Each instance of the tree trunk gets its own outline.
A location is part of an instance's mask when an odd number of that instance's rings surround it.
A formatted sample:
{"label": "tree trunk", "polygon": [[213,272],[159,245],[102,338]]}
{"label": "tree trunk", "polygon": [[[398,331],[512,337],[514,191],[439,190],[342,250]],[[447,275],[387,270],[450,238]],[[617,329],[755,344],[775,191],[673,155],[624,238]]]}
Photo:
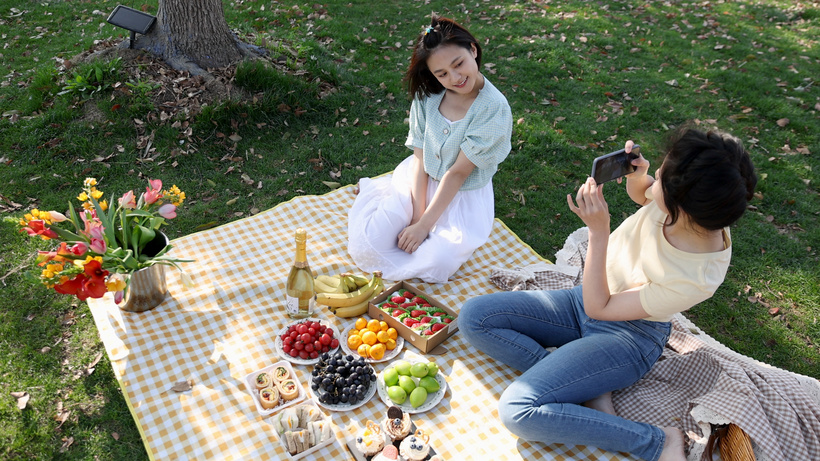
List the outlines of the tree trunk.
{"label": "tree trunk", "polygon": [[225,19],[222,0],[159,0],[157,20],[151,31],[146,36],[138,36],[132,47],[145,50],[164,59],[168,64],[177,69],[188,71],[195,75],[205,74],[207,68],[221,68],[235,63],[247,57],[256,57],[263,53],[260,49],[240,41],[230,29]]}

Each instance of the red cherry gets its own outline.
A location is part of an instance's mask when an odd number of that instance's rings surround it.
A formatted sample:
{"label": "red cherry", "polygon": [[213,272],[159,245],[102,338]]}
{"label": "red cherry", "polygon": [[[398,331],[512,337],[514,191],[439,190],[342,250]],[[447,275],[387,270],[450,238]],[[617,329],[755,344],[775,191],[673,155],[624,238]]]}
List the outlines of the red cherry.
{"label": "red cherry", "polygon": [[311,327],[309,327],[307,331],[307,333],[311,335],[311,336],[315,336],[315,335],[317,332],[315,328]]}
{"label": "red cherry", "polygon": [[318,340],[314,340],[313,343],[314,350],[321,350],[321,349],[323,345],[320,340],[316,339]]}
{"label": "red cherry", "polygon": [[308,328],[304,323],[297,325],[297,331],[300,335],[306,333],[308,329]]}
{"label": "red cherry", "polygon": [[295,348],[290,350],[289,355],[292,357],[296,357],[299,355],[299,351]]}
{"label": "red cherry", "polygon": [[320,338],[320,343],[325,346],[331,344],[332,340],[331,336],[327,334],[323,334]]}
{"label": "red cherry", "polygon": [[306,333],[303,333],[299,338],[302,342],[307,343],[313,342],[312,341],[312,339],[310,335]]}
{"label": "red cherry", "polygon": [[318,328],[319,333],[325,333],[326,329],[327,331],[327,326],[323,325],[320,325]]}
{"label": "red cherry", "polygon": [[309,356],[311,359],[315,359],[319,357],[319,353],[315,351],[314,351],[310,353]]}
{"label": "red cherry", "polygon": [[314,347],[312,343],[306,343],[304,347],[304,352],[305,350],[308,354],[309,353],[314,351]]}
{"label": "red cherry", "polygon": [[309,357],[309,353],[303,350],[299,352],[299,357],[304,360],[308,359]]}
{"label": "red cherry", "polygon": [[335,338],[333,338],[330,344],[330,349],[334,349],[338,347],[339,345],[339,340]]}
{"label": "red cherry", "polygon": [[322,353],[329,352],[329,346],[323,346],[321,349],[321,351]]}
{"label": "red cherry", "polygon": [[286,354],[290,352],[292,348],[291,347],[291,346],[287,344],[283,344],[282,348],[284,353],[286,353]]}
{"label": "red cherry", "polygon": [[293,348],[298,351],[299,351],[303,350],[305,345],[304,343],[300,341],[296,341],[293,345]]}

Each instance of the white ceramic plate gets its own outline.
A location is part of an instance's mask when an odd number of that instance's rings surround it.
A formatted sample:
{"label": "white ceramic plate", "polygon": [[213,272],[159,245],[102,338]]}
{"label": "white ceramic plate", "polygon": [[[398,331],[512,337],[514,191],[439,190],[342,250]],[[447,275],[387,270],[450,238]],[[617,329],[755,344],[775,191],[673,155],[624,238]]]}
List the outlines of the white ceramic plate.
{"label": "white ceramic plate", "polygon": [[[342,344],[342,340],[337,329],[328,321],[316,318],[308,318],[289,323],[278,332],[277,333],[275,339],[275,348],[278,355],[289,362],[300,365],[312,365],[318,363],[319,359],[302,359],[299,357],[293,357],[283,351],[283,344],[281,336],[286,333],[290,326],[302,323],[306,321],[318,322],[327,327],[333,331],[333,337],[339,340],[339,343]],[[329,354],[335,352],[339,347],[329,350]]]}
{"label": "white ceramic plate", "polygon": [[315,403],[320,406],[329,410],[342,412],[352,410],[360,407],[369,402],[376,393],[378,380],[372,383],[363,400],[358,401],[356,404],[342,403],[334,405],[332,404],[326,404],[319,401],[319,396],[313,391],[312,387],[309,388],[311,396]]}
{"label": "white ceramic plate", "polygon": [[[246,388],[253,399],[256,407],[258,411],[261,415],[266,416],[290,406],[304,399],[306,395],[303,386],[295,375],[291,364],[285,361],[279,361],[271,365],[248,374],[245,378],[245,382]],[[289,401],[284,400],[280,396],[279,405],[270,409],[266,409],[262,407],[258,389],[256,388],[255,381],[257,374],[264,372],[270,374],[277,366],[283,366],[289,371],[289,378],[297,382],[298,386],[298,394],[296,398]]]}
{"label": "white ceramic plate", "polygon": [[[440,370],[435,377],[439,384],[440,389],[434,393],[428,394],[427,398],[423,404],[417,408],[413,408],[409,401],[409,395],[406,401],[400,405],[396,404],[389,398],[383,376],[385,370],[392,368],[388,366],[377,375],[376,385],[380,399],[385,403],[390,406],[394,405],[400,407],[404,412],[412,414],[420,413],[428,411],[434,408],[443,398],[447,389],[446,379]],[[418,385],[419,378],[412,378]],[[420,362],[418,361],[412,361],[411,364]]]}
{"label": "white ceramic plate", "polygon": [[[382,359],[377,360],[370,358],[364,359],[369,363],[378,363],[391,360],[397,356],[402,350],[405,340],[399,335],[396,340],[396,346],[392,351],[387,349]],[[355,357],[359,357],[357,351],[351,350],[347,343],[348,333],[355,328],[355,323],[353,323],[344,330],[340,338],[340,346],[347,354],[351,354]]]}

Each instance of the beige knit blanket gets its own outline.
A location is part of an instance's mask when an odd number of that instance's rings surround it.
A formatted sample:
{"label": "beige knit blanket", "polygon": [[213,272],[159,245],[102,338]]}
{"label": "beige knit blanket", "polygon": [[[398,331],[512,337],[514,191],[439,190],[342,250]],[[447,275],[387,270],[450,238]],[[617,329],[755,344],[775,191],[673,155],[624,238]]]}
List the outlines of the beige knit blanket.
{"label": "beige knit blanket", "polygon": [[[751,437],[757,460],[820,460],[820,383],[816,379],[775,368],[732,351],[704,333],[679,313],[672,321],[673,329],[663,355],[646,376],[630,387],[613,393],[613,400],[617,413],[625,418],[661,426],[676,426],[688,436],[688,461],[699,460],[710,433],[718,425],[735,423]],[[554,265],[541,264],[525,267],[491,269],[491,281],[503,290],[565,289],[575,286],[581,282],[587,246],[587,228],[582,228],[570,235],[556,256]]]}

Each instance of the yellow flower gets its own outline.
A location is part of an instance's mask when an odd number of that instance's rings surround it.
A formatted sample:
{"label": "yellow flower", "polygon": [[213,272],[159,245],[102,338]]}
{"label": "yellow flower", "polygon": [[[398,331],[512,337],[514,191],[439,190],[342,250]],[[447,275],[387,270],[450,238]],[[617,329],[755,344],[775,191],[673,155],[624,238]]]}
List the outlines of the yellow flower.
{"label": "yellow flower", "polygon": [[92,211],[94,207],[93,206],[91,203],[86,201],[82,205],[84,209],[88,211]]}
{"label": "yellow flower", "polygon": [[126,286],[126,281],[122,278],[118,276],[112,276],[106,281],[106,285],[107,291],[112,292],[123,291]]}
{"label": "yellow flower", "polygon": [[185,193],[179,189],[176,185],[172,185],[172,186],[169,190],[163,191],[163,198],[167,199],[170,203],[178,207],[182,204],[186,197]]}
{"label": "yellow flower", "polygon": [[89,197],[88,196],[86,193],[87,192],[83,192],[79,194],[77,198],[79,201],[83,202],[87,201]]}
{"label": "yellow flower", "polygon": [[91,195],[95,200],[99,200],[103,195],[104,193],[101,191],[100,191],[94,187],[92,187],[91,190]]}
{"label": "yellow flower", "polygon": [[108,204],[106,200],[103,200],[99,202],[100,208],[104,211],[106,211],[108,207]]}
{"label": "yellow flower", "polygon": [[97,181],[96,179],[92,177],[89,177],[84,180],[84,187],[88,188],[89,187],[95,186],[97,185]]}

